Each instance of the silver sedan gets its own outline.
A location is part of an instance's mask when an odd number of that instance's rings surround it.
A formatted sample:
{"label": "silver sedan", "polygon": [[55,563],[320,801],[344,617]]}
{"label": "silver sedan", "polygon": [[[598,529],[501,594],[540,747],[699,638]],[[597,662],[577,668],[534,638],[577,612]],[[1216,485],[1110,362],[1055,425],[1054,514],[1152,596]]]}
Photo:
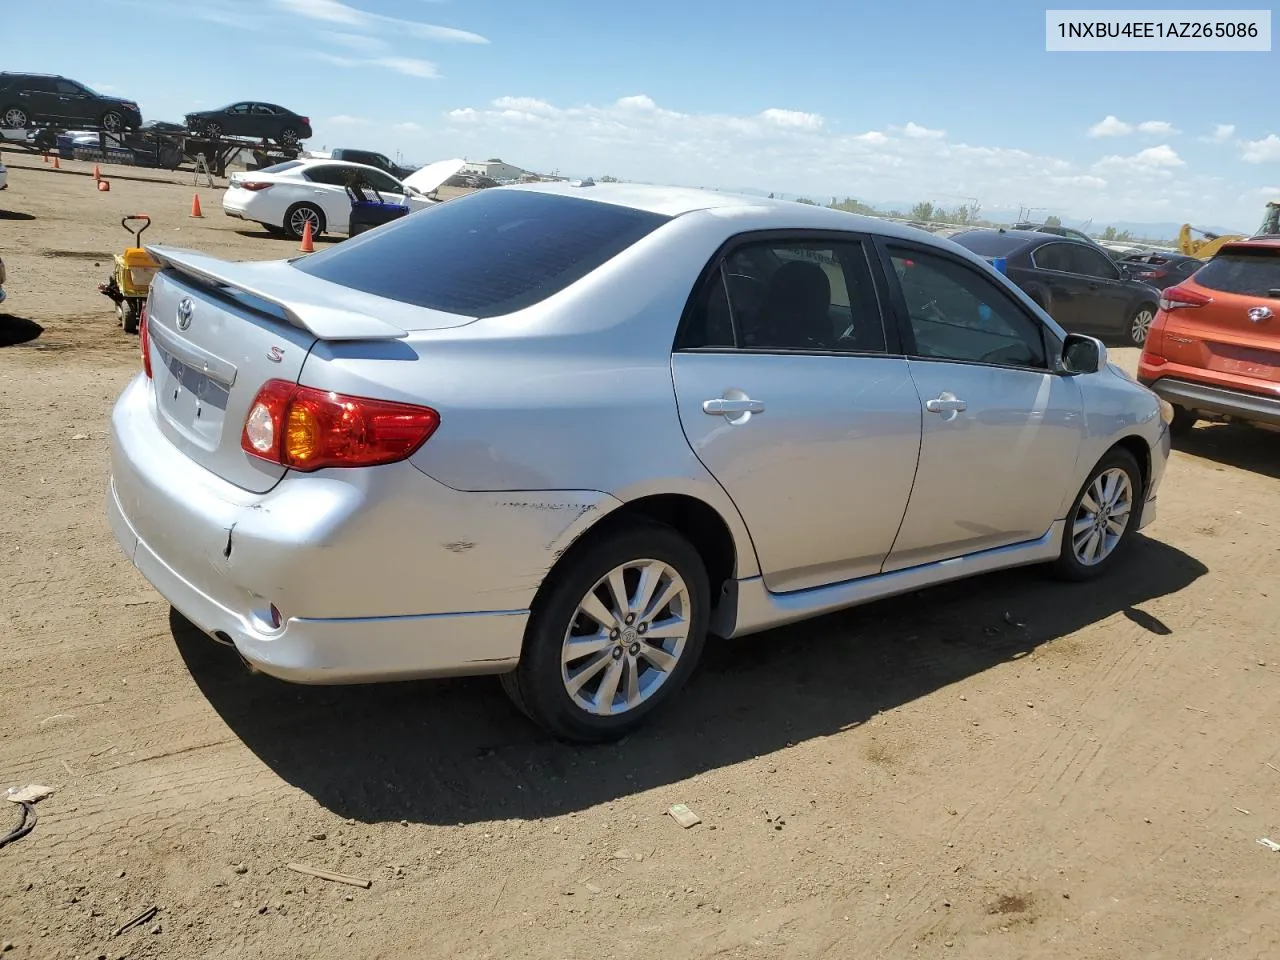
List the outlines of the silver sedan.
{"label": "silver sedan", "polygon": [[1045,563],[1074,581],[1114,571],[1134,533],[1152,520],[1170,445],[1161,401],[1111,364],[1097,339],[1067,334],[1001,274],[955,243],[906,227],[809,205],[698,191],[588,182],[500,187],[444,203],[303,259],[236,264],[182,250],[149,247],[160,262],[140,334],[143,369],[114,405],[108,512],[117,538],[138,569],[182,614],[260,671],[301,683],[345,683],[464,674],[496,674],[523,711],[561,737],[595,741],[624,735],[678,691],[696,665],[708,633],[732,638],[925,586],[1011,566]]}

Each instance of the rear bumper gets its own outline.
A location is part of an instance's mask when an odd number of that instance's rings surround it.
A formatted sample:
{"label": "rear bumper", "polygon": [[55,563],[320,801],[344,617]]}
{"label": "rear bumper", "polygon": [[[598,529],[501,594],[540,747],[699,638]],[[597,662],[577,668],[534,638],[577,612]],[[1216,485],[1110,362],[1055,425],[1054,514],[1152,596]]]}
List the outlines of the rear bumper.
{"label": "rear bumper", "polygon": [[[111,471],[106,508],[112,530],[128,558],[170,604],[208,634],[233,644],[252,667],[286,680],[307,683],[343,683],[504,672],[518,662],[531,600],[555,558],[611,498],[586,491],[477,494],[456,491],[435,481],[408,462],[361,470],[289,474],[267,494],[253,494],[220,479],[176,449],[156,424],[152,385],[140,374],[118,399],[111,420]],[[272,604],[280,611],[280,626],[273,626]]]}
{"label": "rear bumper", "polygon": [[1273,397],[1201,384],[1172,377],[1160,377],[1148,381],[1144,384],[1161,398],[1177,406],[1223,416],[1271,425],[1280,426],[1280,396]]}

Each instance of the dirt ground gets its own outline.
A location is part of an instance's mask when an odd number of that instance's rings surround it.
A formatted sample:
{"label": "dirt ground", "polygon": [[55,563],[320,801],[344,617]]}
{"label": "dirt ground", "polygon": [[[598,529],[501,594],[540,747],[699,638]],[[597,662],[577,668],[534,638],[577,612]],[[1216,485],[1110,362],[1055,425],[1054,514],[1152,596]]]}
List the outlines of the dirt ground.
{"label": "dirt ground", "polygon": [[[80,162],[54,172],[34,157],[7,153],[11,186],[0,198],[0,247],[10,277],[0,337],[43,328],[38,337],[0,350],[0,786],[49,784],[34,832],[0,851],[0,938],[10,958],[297,958],[340,952],[342,957],[721,958],[1273,958],[1280,955],[1280,857],[1255,841],[1280,835],[1280,535],[1280,445],[1273,434],[1202,424],[1173,454],[1155,523],[1136,545],[1123,571],[1102,585],[1062,586],[1031,570],[992,575],[712,648],[687,693],[650,728],[619,745],[584,750],[549,741],[516,714],[492,680],[308,689],[249,675],[232,653],[185,627],[119,552],[104,520],[109,405],[138,367],[136,339],[115,327],[112,304],[95,290],[125,239],[118,217],[140,209],[156,218],[148,237],[238,259],[288,256],[297,246],[222,216],[219,190],[198,188],[206,219],[191,220],[192,177],[110,169],[111,192],[97,193]],[[317,880],[286,869],[291,861],[371,879],[369,890]],[[703,821],[684,831],[664,811],[685,802]],[[153,906],[155,917],[117,936],[119,926]]]}

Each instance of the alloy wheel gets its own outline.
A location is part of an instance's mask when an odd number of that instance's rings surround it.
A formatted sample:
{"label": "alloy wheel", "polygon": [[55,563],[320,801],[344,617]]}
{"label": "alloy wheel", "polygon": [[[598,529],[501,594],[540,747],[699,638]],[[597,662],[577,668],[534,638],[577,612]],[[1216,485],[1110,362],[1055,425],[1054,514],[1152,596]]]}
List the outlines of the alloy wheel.
{"label": "alloy wheel", "polygon": [[1082,497],[1073,522],[1071,534],[1074,554],[1079,563],[1085,566],[1095,566],[1111,555],[1121,541],[1129,522],[1133,504],[1133,487],[1128,472],[1118,467],[1112,467],[1097,475]]}
{"label": "alloy wheel", "polygon": [[598,716],[614,716],[629,712],[648,700],[673,675],[689,640],[692,611],[690,588],[671,565],[652,559],[640,559],[617,566],[591,588],[577,606],[561,646],[561,672],[565,689],[578,707]]}
{"label": "alloy wheel", "polygon": [[320,218],[318,212],[309,207],[302,207],[293,211],[290,218],[290,228],[299,238],[304,235],[306,224],[310,223],[313,237],[320,233]]}
{"label": "alloy wheel", "polygon": [[28,115],[22,110],[18,108],[9,108],[4,115],[4,127],[18,129],[24,128],[28,125],[29,121]]}
{"label": "alloy wheel", "polygon": [[1151,325],[1154,319],[1154,313],[1148,308],[1143,308],[1136,313],[1131,323],[1130,338],[1135,345],[1142,345],[1148,336]]}

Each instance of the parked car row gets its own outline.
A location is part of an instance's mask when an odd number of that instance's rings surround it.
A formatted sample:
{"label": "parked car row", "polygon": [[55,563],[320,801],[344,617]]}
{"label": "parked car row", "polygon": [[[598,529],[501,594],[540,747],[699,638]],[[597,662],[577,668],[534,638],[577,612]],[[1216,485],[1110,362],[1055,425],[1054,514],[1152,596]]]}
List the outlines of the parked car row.
{"label": "parked car row", "polygon": [[[15,129],[50,127],[99,129],[115,135],[144,126],[140,109],[134,100],[102,94],[79,82],[59,75],[13,72],[0,72],[0,127]],[[233,137],[271,141],[291,149],[313,134],[309,118],[277,104],[261,101],[240,101],[215,109],[187,113],[185,128],[172,123],[163,126],[214,139]]]}
{"label": "parked car row", "polygon": [[1093,243],[1049,232],[1000,228],[971,230],[952,235],[951,240],[987,259],[1003,261],[1006,274],[1065,329],[1139,346],[1144,342],[1159,305],[1159,289],[1139,278],[1130,277],[1107,253]]}

